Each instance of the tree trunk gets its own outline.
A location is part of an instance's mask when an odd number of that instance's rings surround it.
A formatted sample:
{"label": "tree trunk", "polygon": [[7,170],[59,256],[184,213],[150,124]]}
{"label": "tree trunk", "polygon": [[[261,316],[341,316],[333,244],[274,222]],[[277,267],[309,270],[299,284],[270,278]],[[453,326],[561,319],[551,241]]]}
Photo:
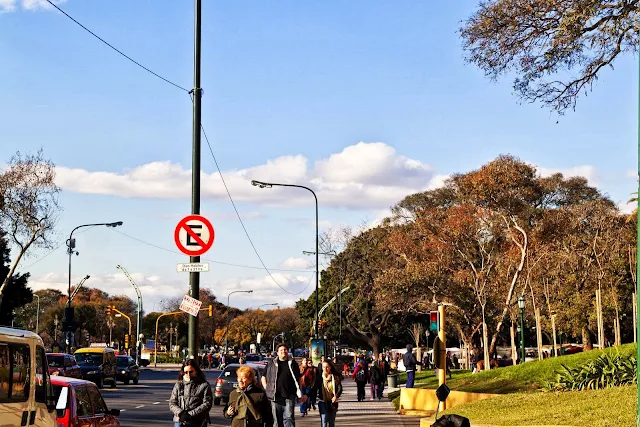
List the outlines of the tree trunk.
{"label": "tree trunk", "polygon": [[485,308],[486,307],[482,306],[482,316],[483,320],[482,329],[483,347],[484,355],[484,370],[491,370],[489,357],[488,340],[487,325],[485,319]]}
{"label": "tree trunk", "polygon": [[539,360],[543,360],[542,344],[542,339],[541,318],[540,309],[538,308],[537,307],[535,311],[536,329],[537,344],[538,354],[538,358]]}

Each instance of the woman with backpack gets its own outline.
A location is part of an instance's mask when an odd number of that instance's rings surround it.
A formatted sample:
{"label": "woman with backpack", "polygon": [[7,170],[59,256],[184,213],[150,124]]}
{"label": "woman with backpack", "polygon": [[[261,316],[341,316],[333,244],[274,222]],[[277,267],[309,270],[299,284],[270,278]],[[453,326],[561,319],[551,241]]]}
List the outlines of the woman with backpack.
{"label": "woman with backpack", "polygon": [[174,387],[170,398],[169,407],[173,415],[174,427],[205,427],[209,421],[209,412],[212,406],[213,396],[211,388],[199,366],[195,359],[188,359],[180,372],[181,377]]}
{"label": "woman with backpack", "polygon": [[352,375],[352,377],[356,383],[357,387],[357,396],[358,402],[364,401],[366,396],[365,387],[367,383],[368,375],[368,369],[362,359],[357,364]]}

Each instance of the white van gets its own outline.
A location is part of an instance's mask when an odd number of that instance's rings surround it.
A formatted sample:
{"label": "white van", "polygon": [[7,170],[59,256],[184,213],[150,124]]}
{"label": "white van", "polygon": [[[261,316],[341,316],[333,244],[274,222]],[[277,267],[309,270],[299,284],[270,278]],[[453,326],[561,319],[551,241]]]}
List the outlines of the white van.
{"label": "white van", "polygon": [[0,328],[0,427],[19,426],[57,427],[54,396],[49,377],[49,373],[45,351],[42,339],[33,332],[10,328]]}

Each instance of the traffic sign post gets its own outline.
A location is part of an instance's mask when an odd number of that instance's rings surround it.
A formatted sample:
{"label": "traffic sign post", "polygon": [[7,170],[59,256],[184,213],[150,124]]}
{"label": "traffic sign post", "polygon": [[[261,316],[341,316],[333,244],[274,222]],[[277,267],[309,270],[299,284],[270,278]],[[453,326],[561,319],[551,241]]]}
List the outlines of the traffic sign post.
{"label": "traffic sign post", "polygon": [[197,257],[205,253],[212,247],[215,236],[214,228],[209,220],[199,215],[189,215],[182,219],[175,228],[174,235],[175,242],[179,250],[186,255],[193,257]]}

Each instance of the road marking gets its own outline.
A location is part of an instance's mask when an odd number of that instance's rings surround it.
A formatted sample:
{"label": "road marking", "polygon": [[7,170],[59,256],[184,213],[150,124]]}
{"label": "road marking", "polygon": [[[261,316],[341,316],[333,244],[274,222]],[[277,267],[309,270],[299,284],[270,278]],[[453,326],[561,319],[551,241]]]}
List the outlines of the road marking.
{"label": "road marking", "polygon": [[120,409],[120,412],[124,412],[127,410],[125,409]]}
{"label": "road marking", "polygon": [[167,399],[166,402],[170,402],[170,399]]}
{"label": "road marking", "polygon": [[138,405],[140,406],[136,406],[135,409],[138,409],[143,407],[146,405]]}
{"label": "road marking", "polygon": [[153,402],[153,406],[154,405],[160,404],[160,402]]}

